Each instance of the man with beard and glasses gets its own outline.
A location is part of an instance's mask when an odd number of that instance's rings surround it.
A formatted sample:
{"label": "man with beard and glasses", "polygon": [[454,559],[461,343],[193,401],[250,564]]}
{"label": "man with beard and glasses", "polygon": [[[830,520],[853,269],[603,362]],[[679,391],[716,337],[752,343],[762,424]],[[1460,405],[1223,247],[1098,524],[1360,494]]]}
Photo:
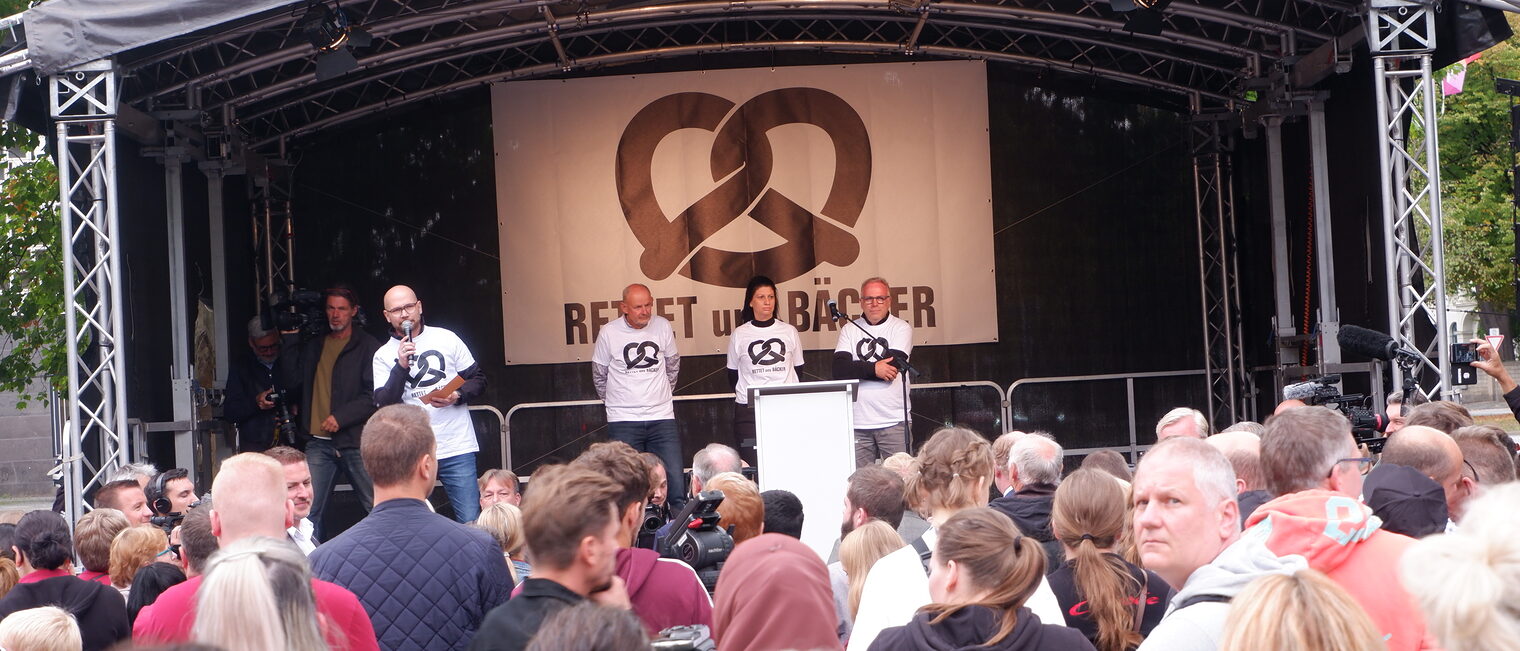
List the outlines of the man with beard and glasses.
{"label": "man with beard and glasses", "polygon": [[387,291],[383,300],[385,318],[391,327],[390,338],[373,355],[373,402],[381,407],[398,403],[419,406],[428,415],[437,444],[436,456],[438,477],[444,488],[456,521],[463,523],[475,521],[481,511],[476,459],[479,443],[467,404],[485,391],[486,378],[469,349],[457,334],[444,328],[425,323],[422,303],[411,288],[399,285]]}

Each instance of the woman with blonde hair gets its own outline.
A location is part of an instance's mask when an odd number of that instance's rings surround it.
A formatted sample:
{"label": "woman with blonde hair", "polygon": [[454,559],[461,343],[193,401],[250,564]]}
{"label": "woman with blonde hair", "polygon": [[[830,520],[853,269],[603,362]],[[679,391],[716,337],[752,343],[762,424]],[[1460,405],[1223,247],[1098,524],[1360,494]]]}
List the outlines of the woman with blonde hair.
{"label": "woman with blonde hair", "polygon": [[1320,572],[1310,569],[1302,569],[1292,574],[1267,574],[1254,580],[1232,599],[1219,647],[1220,651],[1381,651],[1386,648],[1382,636],[1350,593]]}
{"label": "woman with blonde hair", "polygon": [[75,617],[67,611],[55,606],[43,606],[14,612],[0,620],[0,648],[9,651],[77,651],[83,648],[81,632]]}
{"label": "woman with blonde hair", "polygon": [[1061,605],[1065,624],[1082,632],[1099,651],[1124,651],[1135,648],[1160,621],[1170,600],[1171,588],[1158,576],[1131,564],[1114,551],[1122,545],[1127,519],[1127,498],[1123,486],[1105,471],[1085,467],[1069,475],[1056,490],[1052,510],[1052,530],[1064,549],[1064,560],[1047,578]]}
{"label": "woman with blonde hair", "polygon": [[205,575],[196,595],[196,615],[192,630],[192,640],[231,651],[261,651],[271,649],[298,651],[324,651],[329,648],[323,637],[316,608],[311,576],[306,557],[292,544],[264,537],[252,537],[235,542],[221,549],[210,558]]}
{"label": "woman with blonde hair", "polygon": [[521,510],[510,502],[497,502],[484,509],[473,525],[491,534],[501,547],[514,583],[519,585],[530,576],[532,571],[531,566],[526,562],[523,550],[525,540]]}
{"label": "woman with blonde hair", "polygon": [[161,554],[169,549],[169,539],[162,529],[146,524],[126,528],[120,531],[111,542],[110,548],[109,573],[111,580],[111,585],[117,588],[125,598],[129,596],[133,578],[139,570],[158,559]]}
{"label": "woman with blonde hair", "polygon": [[1514,504],[1520,501],[1520,484],[1511,482],[1493,486],[1467,504],[1459,526],[1452,533],[1435,535],[1418,540],[1405,551],[1397,568],[1402,582],[1419,603],[1429,630],[1446,651],[1520,651],[1520,524],[1514,516]]}
{"label": "woman with blonde hair", "polygon": [[[938,527],[961,511],[986,506],[990,496],[994,463],[990,444],[983,436],[967,428],[948,427],[938,430],[921,448],[905,484],[907,506],[927,517],[931,527],[913,544],[886,555],[873,566],[867,577],[850,640],[850,649],[867,648],[882,629],[908,623],[919,608],[931,602],[927,572],[930,553],[938,539]],[[1040,580],[1028,606],[1041,618],[1055,622],[1062,621],[1060,607],[1048,585]]]}
{"label": "woman with blonde hair", "polygon": [[938,527],[939,535],[932,558],[929,588],[933,602],[919,610],[907,625],[886,629],[869,645],[871,650],[929,650],[974,648],[1001,651],[1083,651],[1093,647],[1080,632],[1058,624],[1046,624],[1025,605],[1041,585],[1046,567],[1046,555],[1040,543],[1020,533],[1010,518],[989,508],[974,508],[956,513]]}
{"label": "woman with blonde hair", "polygon": [[886,522],[874,519],[852,531],[840,542],[839,559],[848,579],[848,611],[852,621],[857,614],[866,578],[873,564],[886,555],[905,546],[898,533]]}

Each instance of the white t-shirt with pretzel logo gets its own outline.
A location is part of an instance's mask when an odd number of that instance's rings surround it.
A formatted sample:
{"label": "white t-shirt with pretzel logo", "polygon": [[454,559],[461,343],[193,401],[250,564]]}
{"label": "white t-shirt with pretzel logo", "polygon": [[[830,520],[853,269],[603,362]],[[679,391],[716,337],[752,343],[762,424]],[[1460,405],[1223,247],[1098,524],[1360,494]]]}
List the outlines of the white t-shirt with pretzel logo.
{"label": "white t-shirt with pretzel logo", "polygon": [[[876,362],[888,356],[888,348],[912,355],[912,326],[902,319],[889,315],[881,324],[869,325],[863,317],[854,319],[853,325],[847,324],[841,328],[836,351],[849,353],[855,361]],[[860,380],[857,399],[854,405],[854,426],[858,429],[880,429],[904,422],[903,379],[900,375],[890,383],[878,379]]]}
{"label": "white t-shirt with pretzel logo", "polygon": [[752,320],[736,328],[731,336],[727,354],[727,368],[737,371],[736,402],[747,405],[749,387],[794,384],[799,381],[796,368],[803,365],[802,348],[798,332],[794,326],[775,319],[769,327],[759,327]]}
{"label": "white t-shirt with pretzel logo", "polygon": [[[437,440],[436,459],[443,459],[479,451],[479,444],[467,404],[460,402],[444,407],[435,407],[423,400],[424,396],[445,386],[462,372],[476,366],[476,361],[466,345],[454,332],[438,326],[428,325],[412,338],[416,349],[410,361],[408,378],[402,391],[402,403],[422,407],[428,414]],[[383,388],[397,362],[400,339],[389,337],[372,358],[374,389]]]}
{"label": "white t-shirt with pretzel logo", "polygon": [[653,315],[646,327],[635,329],[623,318],[616,319],[600,329],[594,347],[592,362],[607,368],[605,403],[608,422],[646,421],[674,419],[671,384],[667,376],[666,359],[677,352],[673,330],[668,320],[658,315]]}

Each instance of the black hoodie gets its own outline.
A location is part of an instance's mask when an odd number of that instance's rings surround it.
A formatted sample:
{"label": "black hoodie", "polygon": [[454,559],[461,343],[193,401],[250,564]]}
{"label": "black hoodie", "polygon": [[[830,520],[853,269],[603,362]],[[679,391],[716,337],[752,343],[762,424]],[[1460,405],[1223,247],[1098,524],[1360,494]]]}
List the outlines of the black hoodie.
{"label": "black hoodie", "polygon": [[44,606],[57,606],[73,614],[78,621],[84,651],[103,650],[131,637],[125,602],[120,592],[113,588],[91,581],[82,580],[72,576],[56,576],[36,581],[18,583],[0,602],[0,619],[20,610]]}
{"label": "black hoodie", "polygon": [[984,606],[967,606],[938,624],[929,624],[937,615],[925,612],[919,612],[907,626],[884,629],[869,647],[870,651],[882,650],[953,651],[967,650],[1012,651],[1094,651],[1093,645],[1079,631],[1063,626],[1042,624],[1037,616],[1026,608],[1019,607],[1015,629],[995,645],[983,646],[984,642],[994,635],[1001,625],[1001,612]]}

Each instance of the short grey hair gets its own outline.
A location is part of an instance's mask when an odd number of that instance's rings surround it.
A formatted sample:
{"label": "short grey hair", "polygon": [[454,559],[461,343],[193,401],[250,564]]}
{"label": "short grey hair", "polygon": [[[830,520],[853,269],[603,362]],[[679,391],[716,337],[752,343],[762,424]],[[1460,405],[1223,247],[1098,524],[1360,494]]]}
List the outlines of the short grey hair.
{"label": "short grey hair", "polygon": [[107,483],[125,480],[134,481],[138,481],[138,477],[145,476],[150,478],[159,474],[158,468],[150,463],[143,462],[124,465],[111,475]]}
{"label": "short grey hair", "polygon": [[1221,431],[1220,433],[1233,432],[1247,432],[1260,436],[1265,430],[1265,426],[1257,422],[1248,420],[1238,422]]}
{"label": "short grey hair", "polygon": [[1292,408],[1273,416],[1268,422],[1261,441],[1261,461],[1265,488],[1275,496],[1318,488],[1325,482],[1334,466],[1348,453],[1348,441],[1352,440],[1351,423],[1338,411],[1317,406]]}
{"label": "short grey hair", "polygon": [[1058,443],[1044,437],[1031,435],[1022,438],[1015,443],[1009,452],[1009,467],[1017,471],[1020,482],[1027,484],[1058,484],[1061,478],[1064,456],[1064,451]]}
{"label": "short grey hair", "polygon": [[[1385,401],[1387,405],[1403,404],[1403,391],[1395,391],[1388,394]],[[1411,397],[1410,402],[1412,406],[1418,406],[1429,402],[1428,398],[1418,391],[1413,391]]]}
{"label": "short grey hair", "polygon": [[692,475],[704,485],[715,476],[724,472],[741,472],[742,465],[738,452],[729,446],[718,443],[712,443],[696,453],[693,460]]}
{"label": "short grey hair", "polygon": [[1205,495],[1220,501],[1237,501],[1237,484],[1234,469],[1223,453],[1203,440],[1185,437],[1173,437],[1161,441],[1154,446],[1142,457],[1135,470],[1136,481],[1140,478],[1141,472],[1147,465],[1175,459],[1191,467],[1194,484]]}
{"label": "short grey hair", "polygon": [[262,317],[258,316],[253,316],[247,323],[246,328],[249,339],[257,339],[265,337],[276,332],[273,328],[265,328]]}
{"label": "short grey hair", "polygon": [[1158,437],[1163,429],[1176,423],[1186,418],[1191,418],[1195,424],[1198,438],[1204,438],[1209,435],[1210,430],[1207,418],[1198,410],[1187,407],[1177,407],[1166,413],[1156,424],[1155,433]]}
{"label": "short grey hair", "polygon": [[891,289],[891,285],[884,277],[878,276],[872,276],[872,277],[865,279],[860,286],[862,293],[865,287],[871,284],[879,283]]}

